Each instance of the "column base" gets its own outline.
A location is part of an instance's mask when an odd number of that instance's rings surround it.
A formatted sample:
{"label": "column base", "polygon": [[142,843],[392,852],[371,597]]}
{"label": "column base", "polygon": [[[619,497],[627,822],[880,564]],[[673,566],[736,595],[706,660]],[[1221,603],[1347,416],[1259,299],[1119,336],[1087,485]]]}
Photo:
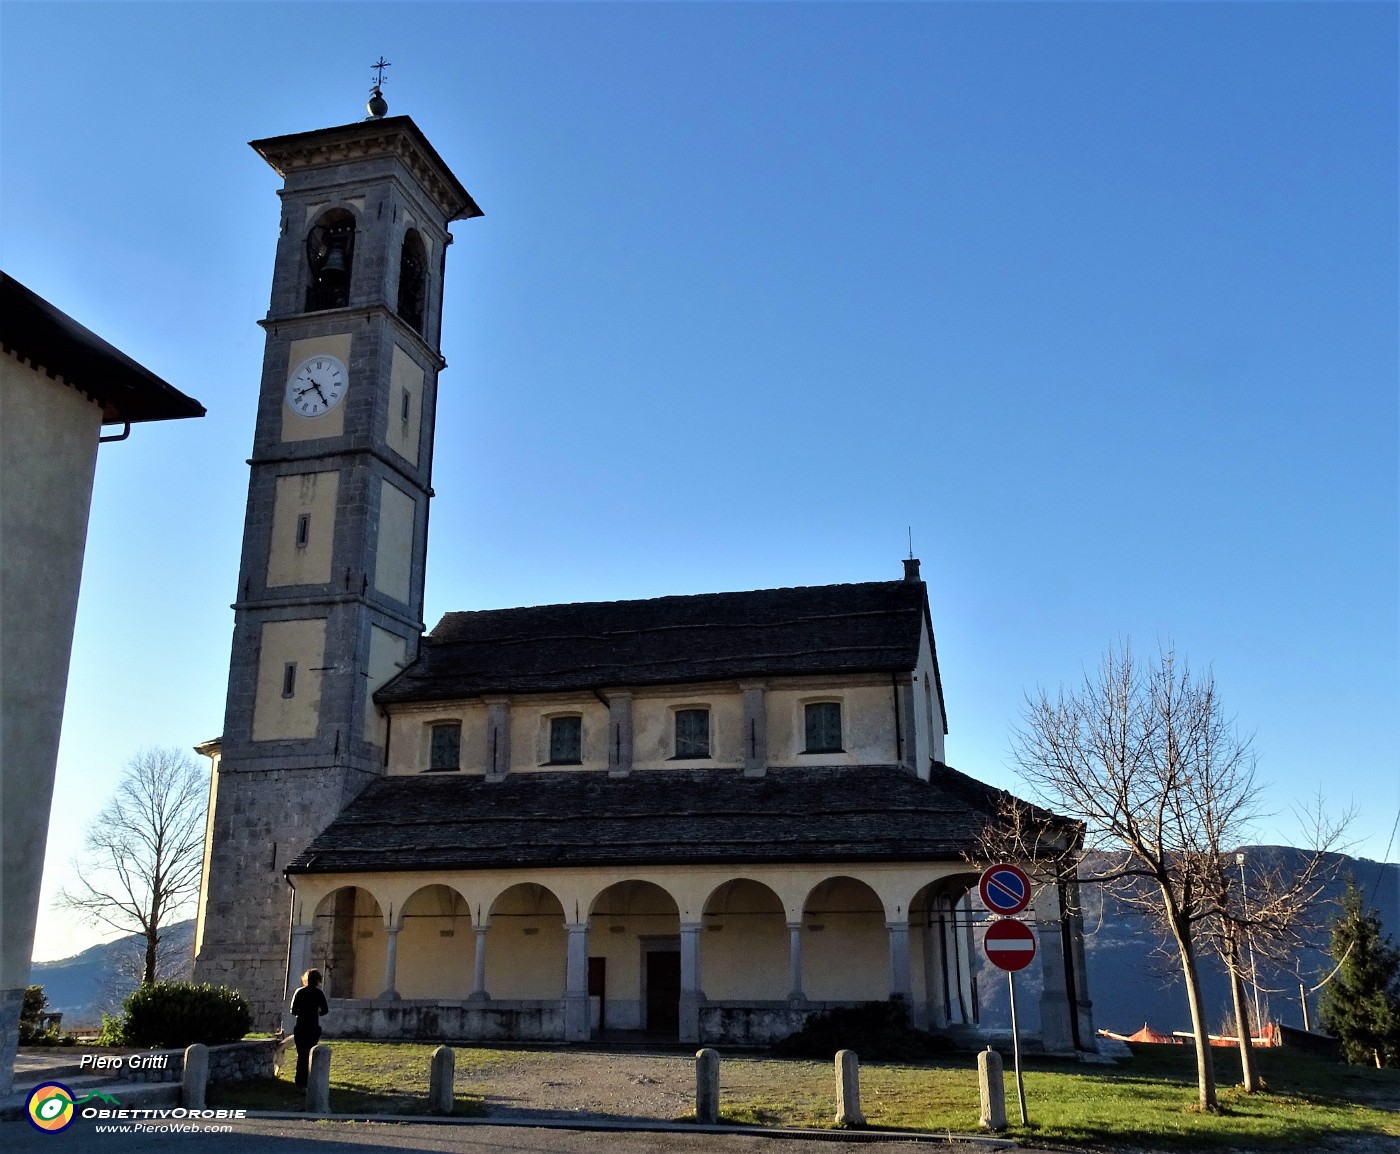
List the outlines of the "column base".
{"label": "column base", "polygon": [[679,1041],[686,1043],[698,1043],[700,1039],[699,1022],[699,1008],[704,1000],[703,995],[696,992],[687,992],[683,991],[680,998],[679,1009]]}
{"label": "column base", "polygon": [[[564,1038],[565,1042],[586,1041],[590,1038],[590,1002],[587,994],[569,994],[564,997]],[[682,1019],[685,1012],[682,1008]]]}

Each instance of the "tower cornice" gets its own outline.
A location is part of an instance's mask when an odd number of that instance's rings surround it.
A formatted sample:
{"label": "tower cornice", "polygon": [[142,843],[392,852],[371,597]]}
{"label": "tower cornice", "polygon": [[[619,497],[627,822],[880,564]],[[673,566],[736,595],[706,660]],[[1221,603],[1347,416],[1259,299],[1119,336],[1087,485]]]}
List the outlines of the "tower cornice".
{"label": "tower cornice", "polygon": [[271,315],[255,322],[267,332],[275,334],[284,328],[295,329],[310,329],[345,320],[381,318],[389,324],[397,334],[425,353],[435,370],[440,372],[447,367],[447,360],[423,336],[403,321],[399,315],[382,303],[377,302],[365,305],[355,305],[312,312],[295,312]]}
{"label": "tower cornice", "polygon": [[389,157],[400,160],[442,211],[447,220],[470,219],[484,214],[412,119],[405,115],[251,141],[250,146],[284,179],[293,173],[345,164],[349,162]]}

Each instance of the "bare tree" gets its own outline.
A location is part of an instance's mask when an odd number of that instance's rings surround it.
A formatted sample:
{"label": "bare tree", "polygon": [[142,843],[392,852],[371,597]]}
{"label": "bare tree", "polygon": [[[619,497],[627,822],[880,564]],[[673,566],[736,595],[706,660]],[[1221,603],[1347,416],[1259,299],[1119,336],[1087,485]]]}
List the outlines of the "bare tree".
{"label": "bare tree", "polygon": [[[1105,851],[1078,881],[1110,885],[1118,901],[1148,913],[1174,947],[1186,986],[1196,1050],[1200,1109],[1216,1109],[1216,1087],[1199,972],[1199,949],[1206,944],[1218,949],[1230,970],[1239,1020],[1249,1023],[1242,1009],[1243,971],[1239,947],[1247,931],[1272,941],[1285,939],[1316,890],[1324,853],[1314,853],[1314,866],[1294,879],[1257,876],[1248,909],[1240,900],[1233,850],[1245,841],[1260,812],[1254,753],[1223,712],[1211,673],[1193,677],[1187,664],[1167,648],[1150,667],[1140,668],[1127,644],[1108,652],[1095,673],[1086,673],[1078,689],[1028,696],[1022,726],[1013,731],[1013,754],[1038,801],[1083,826],[1083,847]],[[989,827],[982,852],[988,856],[1010,854],[1032,861],[1058,878],[1074,875],[1081,846],[1041,810],[1008,797],[1001,821]],[[1247,1090],[1256,1087],[1247,1029],[1240,1029]]]}
{"label": "bare tree", "polygon": [[202,860],[208,781],[193,757],[177,749],[151,748],[139,752],[127,762],[116,792],[85,833],[84,850],[75,865],[76,883],[58,894],[56,905],[77,912],[84,920],[145,938],[141,985],[155,982],[160,966],[161,930],[187,911],[198,890]]}

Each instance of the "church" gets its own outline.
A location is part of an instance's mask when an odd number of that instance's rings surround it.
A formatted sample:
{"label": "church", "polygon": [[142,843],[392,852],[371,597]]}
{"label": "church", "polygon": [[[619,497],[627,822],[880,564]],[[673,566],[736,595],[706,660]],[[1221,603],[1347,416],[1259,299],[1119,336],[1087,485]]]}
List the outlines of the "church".
{"label": "church", "polygon": [[[196,978],[242,989],[260,1027],[277,1024],[301,972],[315,965],[327,978],[329,1036],[567,1042],[621,1036],[706,1044],[769,1044],[831,1007],[899,997],[917,1024],[977,1044],[975,843],[1003,795],[946,764],[943,686],[926,590],[915,558],[885,581],[446,614],[429,632],[422,618],[443,286],[451,222],[481,216],[479,207],[409,116],[390,116],[376,87],[366,121],[252,142],[284,182],[255,431],[223,734],[200,748],[214,764],[196,935]],[[1039,941],[1041,1043],[1048,1052],[1094,1048],[1073,880],[1039,885],[1031,915]]]}

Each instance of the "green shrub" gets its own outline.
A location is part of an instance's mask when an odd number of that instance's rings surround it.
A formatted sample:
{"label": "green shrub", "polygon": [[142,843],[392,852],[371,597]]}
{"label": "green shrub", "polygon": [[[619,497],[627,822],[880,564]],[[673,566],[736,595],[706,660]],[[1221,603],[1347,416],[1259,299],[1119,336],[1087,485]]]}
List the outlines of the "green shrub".
{"label": "green shrub", "polygon": [[802,1029],[774,1044],[773,1052],[780,1056],[831,1060],[839,1049],[854,1050],[862,1061],[925,1061],[945,1055],[957,1048],[947,1038],[918,1029],[909,1023],[907,1007],[903,1001],[892,999],[885,1002],[871,1002],[855,1007],[838,1007],[811,1017]]}
{"label": "green shrub", "polygon": [[240,993],[228,987],[178,982],[157,982],[137,989],[125,999],[122,1032],[126,1045],[145,1047],[183,1047],[196,1042],[209,1045],[238,1041],[250,1030],[252,1020],[249,1007]]}
{"label": "green shrub", "polygon": [[101,1030],[96,1040],[96,1044],[100,1046],[124,1046],[126,1041],[121,1018],[109,1016],[104,1012],[102,1016],[102,1023]]}

